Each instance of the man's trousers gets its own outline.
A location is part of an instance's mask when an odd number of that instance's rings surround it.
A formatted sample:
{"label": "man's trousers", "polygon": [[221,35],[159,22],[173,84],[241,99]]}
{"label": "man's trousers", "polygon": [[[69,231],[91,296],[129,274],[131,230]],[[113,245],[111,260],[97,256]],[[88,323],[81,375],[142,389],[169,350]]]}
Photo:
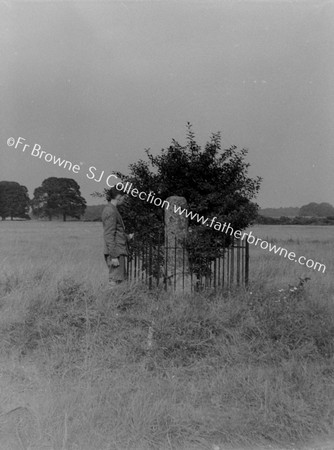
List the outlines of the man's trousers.
{"label": "man's trousers", "polygon": [[126,262],[126,257],[125,255],[121,255],[118,257],[119,261],[119,266],[116,267],[111,265],[111,261],[112,259],[110,255],[104,253],[104,257],[109,270],[109,281],[119,283],[124,281],[127,279]]}

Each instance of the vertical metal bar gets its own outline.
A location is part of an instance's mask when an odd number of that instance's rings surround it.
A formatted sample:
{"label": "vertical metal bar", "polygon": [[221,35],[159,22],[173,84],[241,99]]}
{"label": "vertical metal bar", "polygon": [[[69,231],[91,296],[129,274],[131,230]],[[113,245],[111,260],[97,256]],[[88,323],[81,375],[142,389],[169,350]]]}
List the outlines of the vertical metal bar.
{"label": "vertical metal bar", "polygon": [[143,252],[142,265],[142,272],[141,270],[142,275],[142,279],[144,282],[145,274],[145,252],[146,248],[144,244],[143,248]]}
{"label": "vertical metal bar", "polygon": [[191,269],[190,273],[190,277],[191,289],[191,293],[193,290],[193,272]]}
{"label": "vertical metal bar", "polygon": [[231,252],[231,276],[230,283],[233,284],[234,278],[234,240],[232,237]]}
{"label": "vertical metal bar", "polygon": [[137,274],[140,272],[138,272],[140,257],[138,248],[137,250],[136,248],[134,258],[132,271],[134,275],[135,280],[137,280],[139,275]]}
{"label": "vertical metal bar", "polygon": [[226,283],[227,287],[229,287],[230,279],[230,246],[228,246],[226,250],[227,250],[227,264],[226,279]]}
{"label": "vertical metal bar", "polygon": [[137,269],[137,273],[136,278],[140,279],[141,268],[140,270],[141,266],[141,261],[139,249],[137,249],[136,252],[136,259]]}
{"label": "vertical metal bar", "polygon": [[142,279],[143,275],[143,255],[141,250],[140,247],[138,250],[139,260],[138,260],[140,272],[139,270],[139,279],[143,280]]}
{"label": "vertical metal bar", "polygon": [[165,284],[165,289],[167,292],[168,280],[168,238],[166,234],[165,239],[165,276],[164,280]]}
{"label": "vertical metal bar", "polygon": [[245,243],[246,244],[245,249],[246,256],[245,257],[245,285],[248,286],[249,278],[249,244],[247,240]]}
{"label": "vertical metal bar", "polygon": [[175,251],[174,256],[174,290],[176,290],[176,262],[177,264],[176,251],[177,247],[176,246],[176,235],[174,238],[174,253]]}
{"label": "vertical metal bar", "polygon": [[145,244],[143,244],[142,253],[142,281],[145,282]]}
{"label": "vertical metal bar", "polygon": [[202,285],[202,261],[197,262],[199,259],[200,258],[196,258],[196,262],[198,268],[197,269],[198,273],[197,274],[197,290],[199,290],[201,285]]}
{"label": "vertical metal bar", "polygon": [[160,272],[160,252],[161,236],[159,232],[158,239],[158,244],[157,248],[158,250],[157,259],[157,286],[159,286]]}
{"label": "vertical metal bar", "polygon": [[138,253],[139,255],[140,270],[139,275],[140,278],[143,279],[143,256],[144,258],[143,251],[143,246],[139,251]]}
{"label": "vertical metal bar", "polygon": [[225,257],[226,253],[226,249],[224,245],[223,253],[223,257],[222,272],[222,287],[225,287],[225,269],[226,263],[225,265],[226,255]]}
{"label": "vertical metal bar", "polygon": [[141,264],[141,260],[139,248],[136,250],[137,258],[137,267],[138,269],[137,274],[137,278],[139,282],[140,277],[141,269],[140,271]]}
{"label": "vertical metal bar", "polygon": [[210,260],[206,262],[207,268],[207,270],[205,278],[206,278],[205,287],[211,287],[211,276],[212,272],[211,265],[211,260]]}
{"label": "vertical metal bar", "polygon": [[143,249],[142,266],[142,270],[143,278],[145,279],[146,264],[145,260],[146,248],[146,244],[144,244]]}
{"label": "vertical metal bar", "polygon": [[206,280],[206,258],[198,258],[200,259],[201,269],[201,278],[200,287],[202,290],[205,286]]}
{"label": "vertical metal bar", "polygon": [[183,238],[182,243],[182,288],[184,291],[185,274],[185,238]]}
{"label": "vertical metal bar", "polygon": [[129,267],[130,275],[130,279],[133,280],[133,253],[131,256],[131,262],[129,257],[128,256]]}
{"label": "vertical metal bar", "polygon": [[150,266],[149,265],[149,253],[150,245],[150,241],[147,242],[146,251],[146,282],[148,285],[149,281],[150,274],[149,270]]}
{"label": "vertical metal bar", "polygon": [[239,287],[240,283],[240,244],[241,243],[237,242],[238,246],[237,244],[237,284]]}
{"label": "vertical metal bar", "polygon": [[154,283],[155,287],[157,287],[158,278],[157,267],[158,256],[157,251],[158,247],[158,243],[154,245],[153,254],[153,262],[152,260],[153,268],[152,268]]}
{"label": "vertical metal bar", "polygon": [[245,259],[245,248],[243,240],[241,240],[241,279],[242,283],[244,283],[245,269],[244,265]]}
{"label": "vertical metal bar", "polygon": [[153,273],[152,266],[152,262],[153,264],[152,257],[152,241],[150,241],[149,246],[149,289],[152,289],[152,278],[153,276],[152,271]]}
{"label": "vertical metal bar", "polygon": [[149,247],[147,244],[146,248],[146,252],[145,256],[146,260],[145,264],[146,270],[146,284],[148,284],[149,278]]}
{"label": "vertical metal bar", "polygon": [[218,287],[216,285],[217,278],[216,280],[217,261],[217,258],[215,258],[214,261],[214,288]]}
{"label": "vertical metal bar", "polygon": [[142,269],[142,258],[140,253],[140,249],[138,249],[138,279],[142,278],[141,277]]}

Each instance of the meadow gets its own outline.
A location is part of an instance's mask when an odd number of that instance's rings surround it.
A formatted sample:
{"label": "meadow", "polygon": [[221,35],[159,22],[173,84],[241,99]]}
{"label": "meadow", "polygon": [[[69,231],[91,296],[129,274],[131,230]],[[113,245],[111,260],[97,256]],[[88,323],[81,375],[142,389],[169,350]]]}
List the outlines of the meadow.
{"label": "meadow", "polygon": [[250,245],[250,283],[248,291],[242,287],[225,292],[204,292],[191,295],[176,295],[137,284],[123,285],[113,292],[106,290],[107,272],[102,253],[102,224],[94,222],[37,222],[5,221],[0,223],[0,353],[0,449],[67,450],[220,450],[233,448],[254,449],[315,449],[334,434],[334,252],[334,228],[329,226],[255,226],[251,228],[254,235],[326,265],[326,273],[321,273]]}

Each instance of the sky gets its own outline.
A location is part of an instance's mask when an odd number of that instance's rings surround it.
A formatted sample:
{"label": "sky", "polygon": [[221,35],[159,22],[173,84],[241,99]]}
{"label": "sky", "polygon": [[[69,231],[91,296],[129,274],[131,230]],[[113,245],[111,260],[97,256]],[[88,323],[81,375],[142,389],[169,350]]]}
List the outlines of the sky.
{"label": "sky", "polygon": [[[312,202],[328,202],[334,205],[334,20],[334,3],[325,1],[162,1],[28,1],[18,2],[3,0],[0,4],[0,99],[1,103],[0,158],[0,180],[16,181],[28,187],[30,195],[48,177],[69,177],[76,180],[88,204],[102,203],[89,195],[95,191],[104,191],[106,176],[114,171],[129,173],[128,165],[142,159],[147,160],[145,148],[156,154],[170,145],[173,139],[185,145],[187,121],[192,123],[197,142],[203,146],[214,132],[221,131],[223,149],[234,145],[248,149],[249,175],[263,177],[261,189],[255,201],[262,207],[300,206]],[[76,173],[30,154],[36,143],[40,150],[78,165],[80,169]],[[90,166],[96,166],[96,180],[105,172],[100,182],[86,177]],[[14,145],[7,144],[8,138],[13,138]]]}

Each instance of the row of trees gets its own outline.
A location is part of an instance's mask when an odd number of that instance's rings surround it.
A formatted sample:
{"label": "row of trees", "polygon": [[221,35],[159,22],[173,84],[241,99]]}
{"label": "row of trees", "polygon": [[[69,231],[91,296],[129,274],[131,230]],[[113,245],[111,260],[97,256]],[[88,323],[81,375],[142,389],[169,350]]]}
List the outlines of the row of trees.
{"label": "row of trees", "polygon": [[18,218],[31,219],[28,214],[31,209],[34,216],[40,218],[47,218],[51,221],[54,216],[61,216],[65,222],[68,216],[79,219],[83,215],[86,208],[86,201],[81,195],[79,186],[74,179],[66,178],[62,178],[50,177],[42,182],[41,186],[35,189],[33,199],[29,198],[27,187],[21,185],[17,182],[5,181],[0,181],[0,215],[4,221],[7,217],[14,218]]}
{"label": "row of trees", "polygon": [[285,216],[277,217],[273,217],[258,215],[257,219],[256,219],[255,223],[259,224],[270,225],[334,225],[334,216],[320,217],[313,216],[313,217],[308,216],[308,217],[301,216],[289,217]]}

